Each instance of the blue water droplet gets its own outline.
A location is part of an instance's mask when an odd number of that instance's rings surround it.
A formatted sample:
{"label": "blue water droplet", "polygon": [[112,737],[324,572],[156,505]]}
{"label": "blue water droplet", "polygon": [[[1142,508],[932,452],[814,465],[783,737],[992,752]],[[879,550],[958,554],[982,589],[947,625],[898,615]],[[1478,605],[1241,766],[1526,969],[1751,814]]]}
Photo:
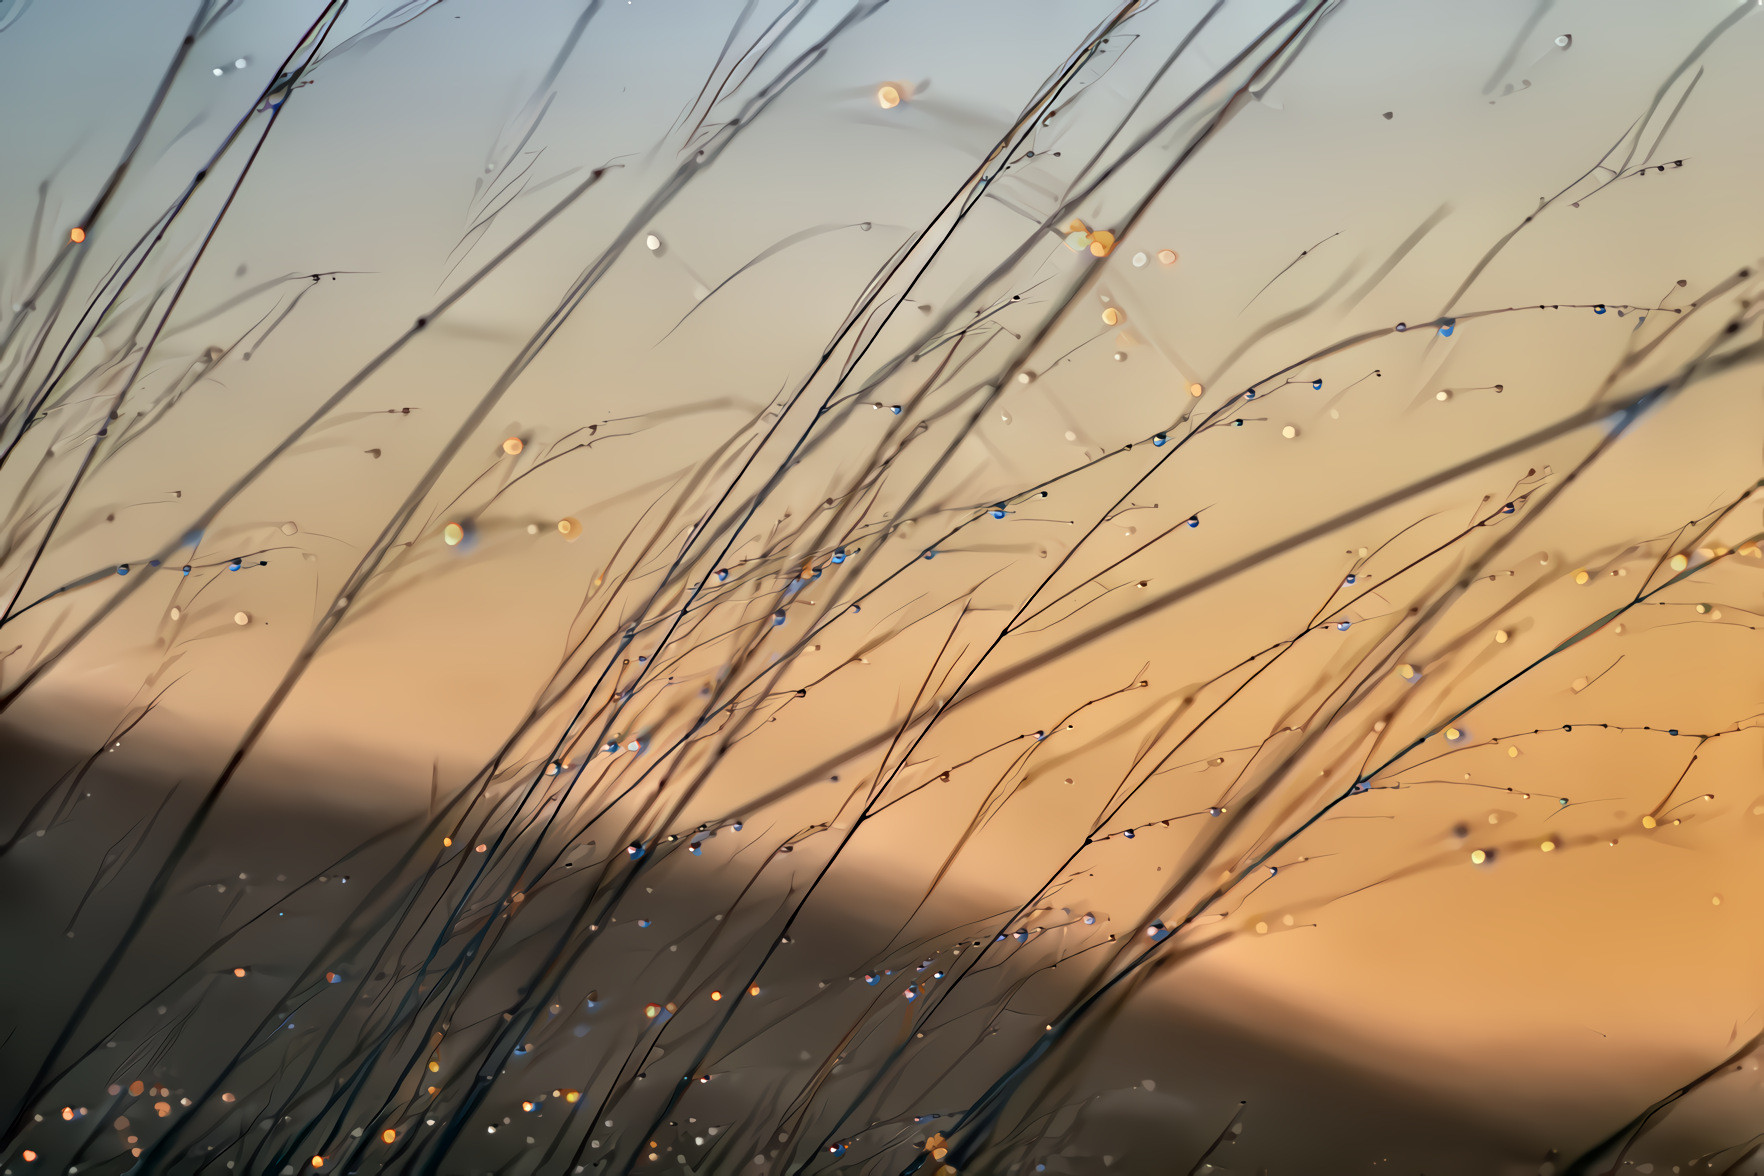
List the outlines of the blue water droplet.
{"label": "blue water droplet", "polygon": [[780,626],[785,623],[786,617],[784,610],[780,609],[773,614],[773,627]]}
{"label": "blue water droplet", "polygon": [[1320,379],[1314,379],[1311,384],[1314,390],[1320,390],[1323,385],[1323,381]]}
{"label": "blue water droplet", "polygon": [[124,564],[120,564],[116,569],[116,574],[119,576],[126,576],[130,570],[129,564]]}
{"label": "blue water droplet", "polygon": [[1167,443],[1167,435],[1161,432],[1153,437],[1153,443],[1155,447],[1160,447]]}
{"label": "blue water droplet", "polygon": [[834,564],[842,564],[847,557],[846,549],[842,547],[836,550],[831,557]]}
{"label": "blue water droplet", "polygon": [[1607,307],[1603,304],[1599,304],[1594,307],[1594,313],[1600,315],[1605,314]]}

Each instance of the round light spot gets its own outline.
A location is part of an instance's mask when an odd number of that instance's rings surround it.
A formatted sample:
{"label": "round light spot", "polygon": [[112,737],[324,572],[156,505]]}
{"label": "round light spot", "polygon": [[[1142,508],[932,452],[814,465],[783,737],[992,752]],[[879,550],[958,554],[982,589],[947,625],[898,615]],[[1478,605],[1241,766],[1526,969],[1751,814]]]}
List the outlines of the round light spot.
{"label": "round light spot", "polygon": [[876,91],[876,98],[879,106],[883,109],[892,109],[900,105],[902,98],[900,90],[894,84],[884,84]]}
{"label": "round light spot", "polygon": [[1156,256],[1160,264],[1167,266],[1174,265],[1178,258],[1178,255],[1175,251],[1167,249],[1159,250]]}
{"label": "round light spot", "polygon": [[456,546],[462,542],[465,536],[465,528],[458,522],[449,522],[443,527],[442,537],[445,544],[449,546]]}
{"label": "round light spot", "polygon": [[1287,439],[1295,439],[1298,435],[1298,430],[1296,426],[1289,424],[1282,428],[1282,436]]}
{"label": "round light spot", "polygon": [[1131,259],[1131,264],[1136,268],[1143,268],[1147,263],[1147,255],[1143,252],[1136,252]]}
{"label": "round light spot", "polygon": [[70,241],[75,244],[82,243],[86,238],[86,234],[84,229],[80,227],[74,227],[70,232]]}
{"label": "round light spot", "polygon": [[236,625],[245,626],[249,624],[251,620],[250,615],[244,611],[239,611],[235,613],[233,618]]}
{"label": "round light spot", "polygon": [[1118,325],[1122,320],[1123,316],[1118,308],[1111,306],[1105,308],[1101,313],[1101,318],[1104,323],[1111,326]]}
{"label": "round light spot", "polygon": [[560,520],[557,524],[557,531],[568,540],[573,540],[579,537],[583,532],[582,524],[576,518],[569,517]]}
{"label": "round light spot", "polygon": [[512,456],[520,454],[524,448],[524,443],[522,439],[518,437],[509,437],[503,441],[501,447],[504,453]]}

